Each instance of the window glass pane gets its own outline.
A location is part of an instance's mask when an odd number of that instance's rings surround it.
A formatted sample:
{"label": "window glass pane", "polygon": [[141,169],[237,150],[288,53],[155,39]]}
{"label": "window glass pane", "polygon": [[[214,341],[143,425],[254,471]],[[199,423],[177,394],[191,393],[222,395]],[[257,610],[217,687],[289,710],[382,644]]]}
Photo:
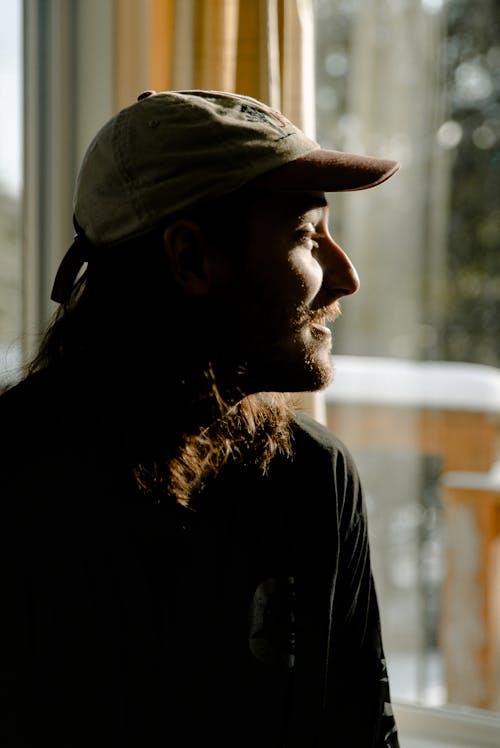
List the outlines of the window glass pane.
{"label": "window glass pane", "polygon": [[372,550],[394,698],[432,705],[451,703],[500,711],[499,643],[500,639],[500,452],[500,7],[496,0],[315,0],[316,42],[317,139],[325,146],[396,158],[402,165],[400,173],[386,184],[365,193],[337,195],[331,201],[334,233],[361,273],[361,291],[343,302],[343,317],[334,325],[336,380],[327,391],[328,424],[353,450],[362,474],[371,522]]}
{"label": "window glass pane", "polygon": [[22,62],[21,21],[22,7],[21,0],[0,0],[0,99],[2,103],[2,112],[0,118],[0,388],[14,379],[20,360],[21,306],[21,269],[22,257],[21,246],[22,148]]}

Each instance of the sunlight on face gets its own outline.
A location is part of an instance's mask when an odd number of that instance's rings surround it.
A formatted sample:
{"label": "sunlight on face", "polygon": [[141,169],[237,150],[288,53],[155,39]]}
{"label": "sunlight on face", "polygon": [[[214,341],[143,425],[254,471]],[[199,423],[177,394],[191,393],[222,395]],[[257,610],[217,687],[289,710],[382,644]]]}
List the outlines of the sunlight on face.
{"label": "sunlight on face", "polygon": [[239,358],[247,378],[246,387],[255,391],[300,391],[320,389],[328,384],[332,377],[331,332],[327,324],[340,314],[338,299],[357,290],[358,280],[353,265],[328,233],[328,208],[324,193],[300,193],[266,192],[251,202],[244,262],[225,299],[231,315],[231,323],[227,329],[227,347]]}

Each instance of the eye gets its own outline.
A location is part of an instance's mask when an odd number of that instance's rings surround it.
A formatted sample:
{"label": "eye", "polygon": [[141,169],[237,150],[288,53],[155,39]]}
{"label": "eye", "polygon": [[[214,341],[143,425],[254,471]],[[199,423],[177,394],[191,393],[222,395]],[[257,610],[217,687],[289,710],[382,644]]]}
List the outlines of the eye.
{"label": "eye", "polygon": [[316,231],[315,227],[312,224],[307,226],[303,226],[296,231],[294,237],[297,244],[300,245],[305,246],[312,251],[319,248],[319,240],[324,239],[324,234]]}

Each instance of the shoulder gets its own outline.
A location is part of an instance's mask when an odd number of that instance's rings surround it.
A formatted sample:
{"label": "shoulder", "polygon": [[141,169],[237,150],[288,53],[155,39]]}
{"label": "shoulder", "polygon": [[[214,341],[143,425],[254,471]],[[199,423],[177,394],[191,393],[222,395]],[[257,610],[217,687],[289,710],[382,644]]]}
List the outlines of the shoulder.
{"label": "shoulder", "polygon": [[349,526],[356,524],[357,520],[364,515],[364,503],[362,486],[356,462],[347,445],[326,427],[307,415],[300,413],[295,416],[293,428],[294,438],[294,478],[298,491],[309,498],[314,497],[315,507],[324,506],[326,510],[334,504],[340,521]]}
{"label": "shoulder", "polygon": [[36,387],[32,386],[31,378],[10,386],[0,394],[0,427],[3,437],[6,438],[6,429],[10,426],[19,425],[19,422],[31,413],[34,405],[34,396]]}
{"label": "shoulder", "polygon": [[44,372],[41,372],[28,377],[4,391],[0,396],[0,423],[2,428],[10,424],[17,427],[26,426],[28,422],[36,423],[43,412],[53,408],[56,404],[59,389],[55,380]]}
{"label": "shoulder", "polygon": [[115,448],[105,421],[100,416],[101,411],[88,397],[77,390],[72,381],[68,382],[57,372],[42,372],[29,377],[5,392],[0,398],[0,503],[2,507],[6,504],[25,507],[37,505],[57,509],[71,497],[75,506],[81,500],[92,496],[96,501],[109,490],[108,476],[111,472],[110,463],[115,457]]}
{"label": "shoulder", "polygon": [[356,471],[355,461],[347,445],[325,426],[307,414],[300,412],[295,415],[292,428],[296,458],[301,459],[327,459],[336,464],[340,462],[349,470]]}
{"label": "shoulder", "polygon": [[24,402],[32,401],[37,398],[44,398],[45,393],[54,388],[52,384],[55,380],[55,376],[50,374],[46,371],[40,371],[27,376],[16,383],[11,385],[0,393],[0,407],[4,413],[9,407],[16,406],[16,407]]}
{"label": "shoulder", "polygon": [[0,460],[9,473],[17,464],[18,469],[26,470],[29,465],[42,463],[55,448],[62,449],[70,433],[75,416],[75,410],[57,377],[41,372],[28,377],[5,391],[0,397]]}

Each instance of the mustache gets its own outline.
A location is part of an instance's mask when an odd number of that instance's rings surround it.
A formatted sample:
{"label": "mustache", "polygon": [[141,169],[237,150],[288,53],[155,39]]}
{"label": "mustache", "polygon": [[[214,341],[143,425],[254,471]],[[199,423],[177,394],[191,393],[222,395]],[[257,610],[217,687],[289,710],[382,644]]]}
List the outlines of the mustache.
{"label": "mustache", "polygon": [[308,310],[307,315],[307,322],[325,325],[334,321],[341,316],[342,310],[339,301],[335,301],[334,303],[324,306],[314,310]]}

